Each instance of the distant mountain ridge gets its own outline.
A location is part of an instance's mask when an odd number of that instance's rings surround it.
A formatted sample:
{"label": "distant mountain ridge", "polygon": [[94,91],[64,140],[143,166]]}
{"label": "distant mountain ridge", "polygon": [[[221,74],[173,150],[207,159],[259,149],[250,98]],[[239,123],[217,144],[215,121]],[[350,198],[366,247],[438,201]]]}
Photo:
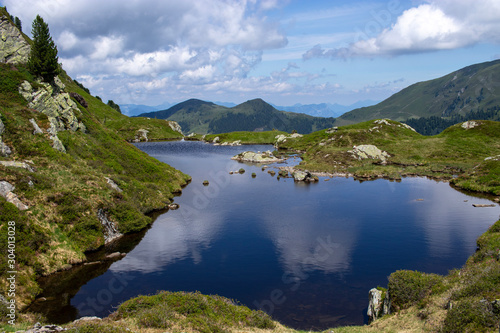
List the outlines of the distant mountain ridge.
{"label": "distant mountain ridge", "polygon": [[404,89],[378,104],[373,106],[365,107],[350,111],[337,118],[337,126],[356,123],[374,119],[387,118],[399,121],[415,118],[436,116],[437,117],[451,117],[455,115],[465,115],[472,111],[489,108],[500,105],[500,60],[468,66],[437,79],[416,83]]}
{"label": "distant mountain ridge", "polygon": [[[338,117],[345,113],[358,108],[375,105],[379,101],[367,100],[363,100],[350,105],[343,105],[336,103],[303,104],[299,103],[291,106],[281,106],[270,103],[274,108],[280,111],[284,111],[307,114],[316,117]],[[162,104],[157,106],[153,106],[137,104],[120,104],[121,109],[124,114],[133,117],[145,113],[164,110],[175,105],[168,102]],[[238,105],[234,103],[219,101],[215,101],[214,104],[230,108]]]}
{"label": "distant mountain ridge", "polygon": [[315,117],[299,113],[280,111],[261,99],[253,99],[232,107],[227,107],[196,99],[191,99],[175,105],[168,109],[154,112],[141,113],[138,117],[144,117],[173,120],[179,123],[185,133],[189,133],[194,132],[202,134],[215,133],[223,133],[237,131],[265,131],[275,129],[288,132],[296,131],[300,133],[308,133],[330,127],[335,123],[335,118],[325,118]]}
{"label": "distant mountain ridge", "polygon": [[367,100],[359,101],[353,104],[349,105],[342,105],[337,103],[303,104],[296,104],[292,106],[281,106],[273,105],[276,109],[284,111],[299,113],[303,113],[309,115],[317,117],[338,117],[345,113],[358,108],[363,107],[370,106],[374,105],[378,103],[377,101]]}

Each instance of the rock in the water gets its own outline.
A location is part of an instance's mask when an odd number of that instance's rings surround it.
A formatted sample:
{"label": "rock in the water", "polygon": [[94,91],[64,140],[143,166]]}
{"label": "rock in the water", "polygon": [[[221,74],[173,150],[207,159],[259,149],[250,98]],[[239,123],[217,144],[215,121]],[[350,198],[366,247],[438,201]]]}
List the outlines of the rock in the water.
{"label": "rock in the water", "polygon": [[232,157],[231,159],[236,160],[243,162],[260,163],[271,163],[282,162],[283,160],[278,158],[273,155],[271,151],[269,151],[261,153],[256,153],[251,151],[247,151]]}
{"label": "rock in the water", "polygon": [[29,44],[16,26],[12,24],[8,17],[2,16],[0,19],[0,30],[1,34],[0,51],[0,61],[3,63],[15,64],[22,63],[27,63],[31,49]]}
{"label": "rock in the water", "polygon": [[303,181],[308,177],[310,176],[310,173],[305,171],[301,171],[299,170],[294,172],[293,172],[292,176],[293,176],[295,181]]}
{"label": "rock in the water", "polygon": [[172,203],[168,205],[168,208],[171,210],[175,210],[179,209],[180,205],[179,207],[179,204],[175,203]]}

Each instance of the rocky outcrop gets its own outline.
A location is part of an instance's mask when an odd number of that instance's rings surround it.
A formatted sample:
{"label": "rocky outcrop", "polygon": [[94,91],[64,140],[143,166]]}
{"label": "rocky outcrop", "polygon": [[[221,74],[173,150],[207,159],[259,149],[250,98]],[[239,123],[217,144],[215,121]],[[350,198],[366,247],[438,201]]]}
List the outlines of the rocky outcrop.
{"label": "rocky outcrop", "polygon": [[262,153],[258,152],[256,153],[251,151],[247,151],[232,157],[231,159],[236,160],[241,162],[260,163],[271,163],[282,162],[283,160],[274,156],[271,151],[264,152]]}
{"label": "rocky outcrop", "polygon": [[84,124],[78,120],[76,115],[80,112],[76,104],[71,98],[69,94],[64,92],[65,87],[58,77],[56,77],[53,85],[46,83],[40,83],[40,88],[35,90],[28,81],[24,81],[19,88],[19,92],[28,102],[28,107],[33,109],[46,115],[50,123],[50,128],[47,130],[53,143],[53,148],[62,152],[66,151],[62,143],[57,136],[57,132],[66,130],[87,132]]}
{"label": "rocky outcrop", "polygon": [[29,164],[25,162],[9,161],[0,161],[0,165],[2,165],[8,167],[22,168],[27,170],[31,172],[35,172],[35,169]]}
{"label": "rocky outcrop", "polygon": [[168,121],[168,125],[169,125],[171,129],[181,134],[182,135],[183,135],[181,126],[176,122],[174,121]]}
{"label": "rocky outcrop", "polygon": [[123,192],[123,190],[111,179],[107,177],[105,177],[106,180],[109,186],[114,190],[118,192]]}
{"label": "rocky outcrop", "polygon": [[109,220],[104,210],[103,209],[99,209],[97,213],[98,218],[101,223],[103,226],[104,230],[104,234],[105,244],[107,244],[123,236],[118,230],[115,223],[113,221]]}
{"label": "rocky outcrop", "polygon": [[13,204],[20,210],[28,210],[26,209],[30,208],[20,201],[16,194],[13,193],[15,186],[5,181],[0,181],[0,195],[5,198],[8,202]]}
{"label": "rocky outcrop", "polygon": [[2,136],[5,130],[5,126],[0,118],[0,156],[7,157],[12,153],[11,148],[5,144],[2,140]]}
{"label": "rocky outcrop", "polygon": [[32,328],[25,330],[27,331],[22,331],[20,332],[27,333],[47,333],[62,332],[67,331],[67,329],[56,325],[46,325],[42,326],[40,323],[36,323]]}
{"label": "rocky outcrop", "polygon": [[382,161],[382,162],[386,162],[387,160],[390,156],[387,152],[381,150],[375,146],[373,145],[361,145],[357,146],[353,146],[353,150],[347,151],[350,153],[357,159],[359,160],[368,159],[378,159]]}
{"label": "rocky outcrop", "polygon": [[32,117],[29,121],[33,125],[34,129],[33,133],[34,135],[39,134],[43,134],[43,132],[40,128],[36,122]]}
{"label": "rocky outcrop", "polygon": [[480,125],[480,123],[476,121],[467,121],[463,123],[462,122],[461,127],[466,130],[474,128]]}
{"label": "rocky outcrop", "polygon": [[385,315],[390,313],[390,301],[388,293],[382,291],[376,288],[374,288],[369,291],[369,303],[367,313],[368,318],[369,316],[369,323]]}
{"label": "rocky outcrop", "polygon": [[286,139],[303,137],[303,135],[296,133],[290,135],[289,136],[281,134],[276,136],[274,144],[275,148],[278,148],[280,143],[283,143],[287,141],[288,140]]}
{"label": "rocky outcrop", "polygon": [[138,129],[135,138],[133,141],[135,142],[139,142],[144,141],[148,142],[148,138],[147,135],[149,132],[148,130],[144,129]]}
{"label": "rocky outcrop", "polygon": [[11,22],[9,18],[5,16],[0,16],[0,31],[1,35],[0,52],[0,61],[3,63],[15,64],[22,63],[27,63],[29,58],[30,50],[30,46],[17,27]]}

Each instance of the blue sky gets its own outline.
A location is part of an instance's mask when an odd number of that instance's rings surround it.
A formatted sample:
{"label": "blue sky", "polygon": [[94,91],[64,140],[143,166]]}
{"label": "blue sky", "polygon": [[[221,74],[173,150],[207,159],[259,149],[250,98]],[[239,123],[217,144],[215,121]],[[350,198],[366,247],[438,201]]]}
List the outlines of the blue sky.
{"label": "blue sky", "polygon": [[466,66],[500,58],[500,0],[352,0],[348,1],[288,0],[106,0],[5,0],[0,2],[12,14],[22,19],[24,32],[29,35],[34,17],[39,13],[49,24],[52,37],[58,46],[60,61],[67,72],[105,100],[111,99],[120,104],[137,104],[156,105],[166,102],[175,103],[191,98],[238,103],[257,97],[278,105],[321,103],[351,104],[363,100],[382,100],[414,83],[439,77]]}

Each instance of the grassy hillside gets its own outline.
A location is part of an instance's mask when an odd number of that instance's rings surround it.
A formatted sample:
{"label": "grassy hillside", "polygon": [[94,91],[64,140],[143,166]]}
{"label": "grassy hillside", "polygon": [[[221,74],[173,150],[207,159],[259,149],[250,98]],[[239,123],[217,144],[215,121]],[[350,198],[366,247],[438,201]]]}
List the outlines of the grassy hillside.
{"label": "grassy hillside", "polygon": [[225,133],[239,131],[269,131],[274,129],[287,132],[296,131],[300,133],[307,133],[326,128],[331,127],[335,120],[334,118],[324,118],[308,116],[303,114],[279,111],[261,99],[257,99],[251,100],[231,108],[217,105],[213,103],[192,99],[174,106],[167,110],[141,114],[140,117],[146,117],[172,120],[177,122],[182,126],[184,133],[192,133],[193,132],[201,134]]}
{"label": "grassy hillside", "polygon": [[[469,129],[462,128],[462,124],[455,125],[436,136],[423,136],[407,128],[398,122],[386,121],[372,121],[341,127],[335,132],[329,133],[325,130],[312,133],[301,138],[289,139],[279,145],[279,148],[303,151],[303,161],[299,168],[315,171],[350,174],[359,178],[369,178],[384,177],[399,179],[404,176],[419,175],[447,179],[457,186],[466,189],[500,195],[500,126],[500,122],[488,121],[477,121],[477,126]],[[379,159],[359,159],[351,153],[353,146],[374,145],[391,156],[384,162]]]}
{"label": "grassy hillside", "polygon": [[374,106],[357,109],[349,112],[337,118],[337,126],[352,124],[374,119],[385,118],[401,121],[412,118],[436,116],[441,117],[449,117],[455,115],[464,115],[473,110],[486,109],[500,104],[500,83],[498,79],[500,75],[500,60],[472,65],[437,79],[417,83],[406,88],[380,103]]}
{"label": "grassy hillside", "polygon": [[[124,140],[117,130],[107,128],[126,121],[124,116],[83,91],[66,75],[60,75],[67,92],[76,92],[84,97],[88,104],[87,109],[79,105],[78,120],[86,126],[86,132],[61,131],[57,134],[66,149],[66,153],[53,149],[47,131],[49,123],[47,116],[30,108],[18,91],[19,85],[26,80],[36,87],[38,83],[23,66],[14,66],[2,64],[0,68],[0,117],[6,129],[1,138],[13,151],[9,157],[0,157],[0,161],[12,161],[25,162],[35,170],[0,165],[0,181],[6,181],[15,186],[14,192],[29,209],[21,211],[0,196],[1,249],[3,253],[0,257],[0,271],[2,276],[7,272],[7,224],[12,221],[17,225],[16,246],[18,278],[17,303],[22,309],[39,291],[35,281],[36,277],[54,272],[85,260],[85,252],[99,248],[104,245],[104,229],[97,216],[99,209],[116,224],[118,231],[125,234],[137,231],[151,223],[151,218],[144,214],[155,210],[164,208],[187,182],[189,177],[142,152]],[[30,119],[34,120],[45,133],[34,135]],[[0,293],[5,294],[8,282],[3,277],[0,282]],[[113,180],[123,192],[113,189],[108,183],[108,179]]]}
{"label": "grassy hillside", "polygon": [[282,131],[272,130],[274,131],[256,132],[241,131],[226,133],[205,135],[204,140],[208,142],[213,142],[217,137],[219,138],[218,143],[232,143],[239,140],[241,144],[273,144],[276,140],[276,136],[281,135],[287,135],[288,133]]}
{"label": "grassy hillside", "polygon": [[180,139],[184,136],[182,134],[173,130],[165,120],[159,119],[136,118],[123,115],[107,105],[103,103],[100,99],[96,98],[89,94],[87,89],[84,89],[81,85],[76,83],[66,74],[62,73],[60,77],[66,85],[69,92],[75,92],[82,96],[89,105],[88,109],[92,111],[93,116],[105,127],[113,130],[127,141],[133,141],[137,136],[139,130],[148,130],[147,136],[149,140],[165,140]]}

